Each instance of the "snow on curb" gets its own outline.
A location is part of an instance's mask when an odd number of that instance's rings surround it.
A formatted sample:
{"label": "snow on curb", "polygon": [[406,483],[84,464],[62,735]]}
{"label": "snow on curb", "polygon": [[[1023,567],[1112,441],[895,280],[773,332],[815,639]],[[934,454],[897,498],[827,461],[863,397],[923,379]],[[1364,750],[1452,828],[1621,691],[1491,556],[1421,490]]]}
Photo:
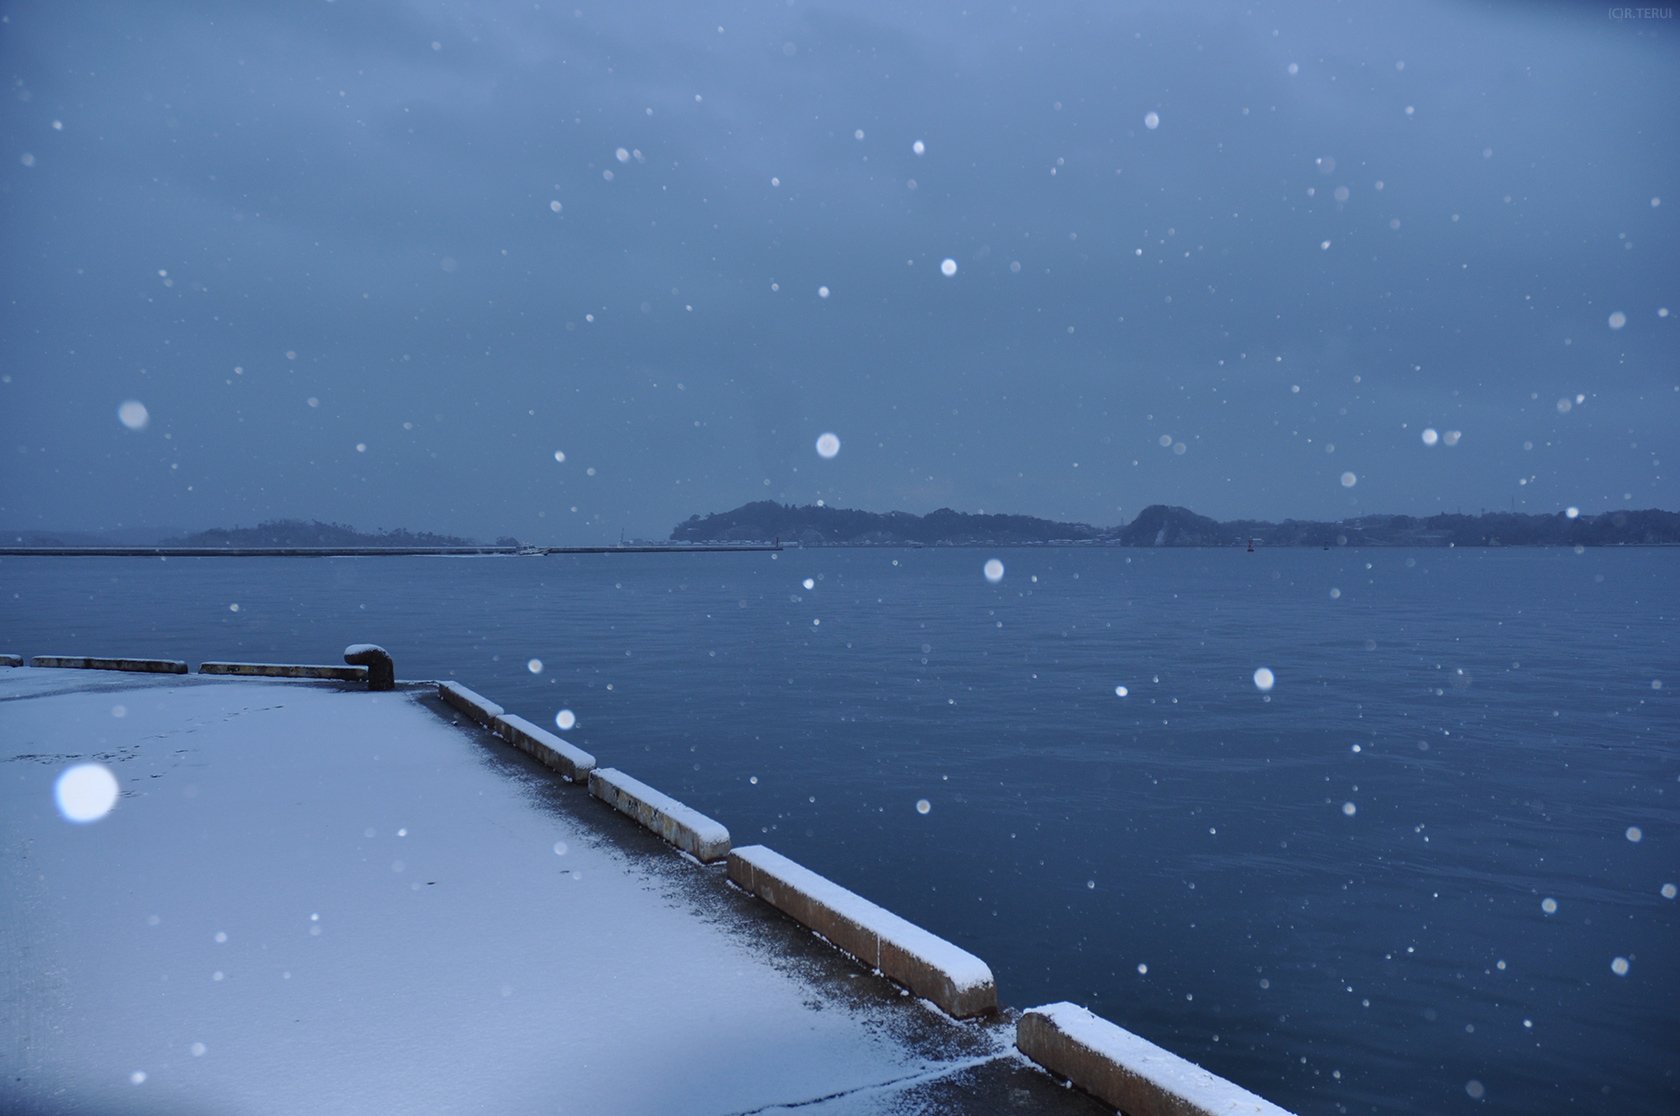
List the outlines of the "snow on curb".
{"label": "snow on curb", "polygon": [[1018,1020],[1016,1046],[1033,1061],[1131,1116],[1291,1116],[1286,1110],[1074,1004],[1062,1002],[1029,1009]]}
{"label": "snow on curb", "polygon": [[826,937],[834,945],[933,1003],[955,1018],[966,1018],[997,1010],[996,984],[989,968],[981,959],[815,873],[762,845],[737,848],[729,855],[728,874],[734,883]]}
{"label": "snow on curb", "polygon": [[366,682],[368,675],[368,668],[360,666],[317,665],[305,664],[277,664],[230,662],[202,662],[198,674],[317,679],[326,679],[356,682]]}
{"label": "snow on curb", "polygon": [[183,661],[151,659],[83,657],[65,656],[33,656],[30,661],[31,667],[106,670],[153,673],[188,674],[188,664]]}
{"label": "snow on curb", "polygon": [[573,782],[584,782],[596,764],[595,757],[517,715],[502,715],[494,718],[491,727],[494,732],[515,747],[531,755]]}
{"label": "snow on curb", "polygon": [[438,695],[442,700],[487,728],[494,730],[494,721],[505,713],[502,707],[471,690],[451,680],[438,683]]}
{"label": "snow on curb", "polygon": [[589,771],[588,782],[591,794],[631,817],[675,846],[708,863],[722,859],[730,853],[730,837],[726,826],[613,768],[597,769]]}

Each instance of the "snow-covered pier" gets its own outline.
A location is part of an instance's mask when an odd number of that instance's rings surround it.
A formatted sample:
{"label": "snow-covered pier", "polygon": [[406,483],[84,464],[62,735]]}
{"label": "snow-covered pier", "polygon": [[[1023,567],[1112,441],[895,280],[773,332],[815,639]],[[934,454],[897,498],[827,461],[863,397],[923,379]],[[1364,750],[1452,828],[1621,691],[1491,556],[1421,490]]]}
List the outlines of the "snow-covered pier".
{"label": "snow-covered pier", "polygon": [[[359,1107],[388,1111],[707,1112],[1113,1112],[1114,1057],[1170,1055],[1066,1004],[1021,1015],[998,1009],[990,971],[980,959],[759,845],[731,851],[726,828],[455,683],[402,683],[378,693],[345,668],[211,662],[194,675],[98,665],[145,660],[58,659],[64,666],[0,669],[0,828],[8,864],[0,1100],[5,1111],[135,1110],[288,1112]],[[1135,1115],[1231,1111],[1202,1101],[1252,1095],[1176,1060],[1169,1075],[1156,1072]],[[1059,1044],[1049,1031],[1071,1019],[1078,1034]]]}

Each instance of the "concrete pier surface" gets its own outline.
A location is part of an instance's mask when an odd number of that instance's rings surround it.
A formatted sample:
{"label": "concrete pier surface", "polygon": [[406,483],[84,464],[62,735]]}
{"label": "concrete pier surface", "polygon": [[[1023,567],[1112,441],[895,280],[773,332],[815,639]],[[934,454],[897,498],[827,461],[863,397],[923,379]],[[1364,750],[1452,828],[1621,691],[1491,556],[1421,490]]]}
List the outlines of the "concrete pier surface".
{"label": "concrete pier surface", "polygon": [[[0,671],[0,816],[5,896],[0,905],[0,1106],[7,1113],[726,1113],[1113,1112],[1089,1096],[1067,1088],[1016,1052],[1013,1012],[958,1022],[847,958],[780,913],[728,883],[723,863],[705,867],[439,700],[435,685],[375,693],[353,683],[15,667]],[[101,764],[117,778],[116,805],[94,821],[70,821],[54,792],[61,774],[82,763]]]}

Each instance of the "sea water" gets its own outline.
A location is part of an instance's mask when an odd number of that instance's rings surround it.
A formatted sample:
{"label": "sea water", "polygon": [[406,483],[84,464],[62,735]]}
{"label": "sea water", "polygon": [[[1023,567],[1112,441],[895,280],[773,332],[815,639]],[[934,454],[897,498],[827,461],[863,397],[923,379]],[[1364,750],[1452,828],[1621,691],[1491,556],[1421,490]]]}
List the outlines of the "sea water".
{"label": "sea water", "polygon": [[399,678],[454,678],[539,724],[571,711],[570,741],[729,825],[737,844],[762,842],[982,956],[1012,1006],[1071,999],[1299,1113],[1462,1111],[1479,1102],[1519,1111],[1680,1111],[1680,901],[1680,711],[1680,552],[1657,549],[1201,550],[884,548],[526,558],[202,559],[6,559],[0,563],[0,652],[331,662],[348,642],[377,641],[394,653]]}

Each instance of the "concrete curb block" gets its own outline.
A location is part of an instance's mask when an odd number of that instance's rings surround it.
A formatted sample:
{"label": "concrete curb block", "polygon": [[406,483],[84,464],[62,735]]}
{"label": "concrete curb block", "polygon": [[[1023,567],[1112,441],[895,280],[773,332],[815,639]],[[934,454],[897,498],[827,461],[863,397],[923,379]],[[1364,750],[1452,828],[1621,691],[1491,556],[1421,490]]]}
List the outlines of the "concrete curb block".
{"label": "concrete curb block", "polygon": [[81,657],[67,656],[33,656],[30,661],[31,667],[104,670],[155,673],[188,674],[188,664],[182,661],[151,659]]}
{"label": "concrete curb block", "polygon": [[442,700],[487,728],[494,730],[494,721],[505,713],[502,707],[471,690],[453,681],[438,682],[438,695]]}
{"label": "concrete curb block", "polygon": [[995,981],[989,968],[981,959],[759,844],[736,849],[729,855],[728,874],[732,882],[826,937],[834,945],[934,1003],[952,1017],[964,1018],[995,1012],[997,1005]]}
{"label": "concrete curb block", "polygon": [[612,768],[596,768],[589,772],[588,781],[590,793],[664,838],[668,842],[707,864],[722,859],[730,853],[730,836],[725,826],[627,775]]}
{"label": "concrete curb block", "polygon": [[356,682],[365,682],[368,675],[367,667],[351,666],[297,664],[276,664],[229,662],[202,662],[198,670],[198,674],[314,679],[326,679]]}
{"label": "concrete curb block", "polygon": [[504,715],[494,718],[491,729],[513,746],[531,755],[573,782],[586,782],[590,771],[596,767],[595,757],[517,715]]}
{"label": "concrete curb block", "polygon": [[23,659],[21,655],[5,654],[0,654],[0,667],[23,667]]}
{"label": "concrete curb block", "polygon": [[1030,1009],[1021,1015],[1017,1025],[1017,1048],[1033,1061],[1130,1116],[1291,1116],[1286,1110],[1074,1004],[1063,1002]]}

